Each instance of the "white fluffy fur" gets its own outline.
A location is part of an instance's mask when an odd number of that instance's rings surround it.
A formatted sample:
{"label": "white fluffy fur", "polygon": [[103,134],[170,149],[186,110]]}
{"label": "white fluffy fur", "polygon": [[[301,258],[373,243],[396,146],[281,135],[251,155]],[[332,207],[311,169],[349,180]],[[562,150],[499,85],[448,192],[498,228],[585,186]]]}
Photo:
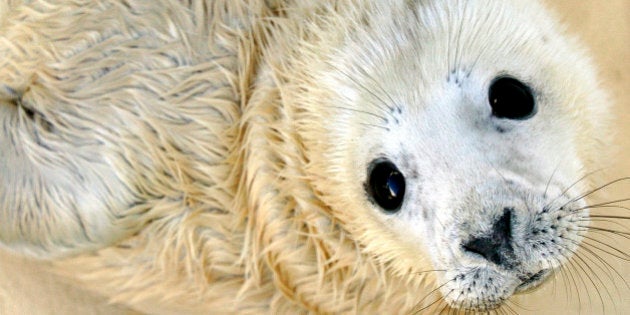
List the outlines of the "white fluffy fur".
{"label": "white fluffy fur", "polygon": [[[0,60],[0,239],[7,248],[43,258],[58,258],[57,265],[91,289],[134,308],[155,313],[310,313],[413,311],[432,301],[423,298],[440,283],[449,282],[440,292],[454,306],[478,309],[495,306],[514,293],[520,273],[558,267],[576,247],[569,242],[553,261],[545,258],[528,243],[534,220],[549,201],[568,202],[588,185],[581,185],[554,199],[595,165],[608,106],[586,56],[562,33],[538,3],[512,0],[426,1],[187,1],[4,1],[1,8]],[[461,252],[461,242],[488,229],[504,206],[517,207],[515,238],[522,267],[518,272],[504,270]],[[510,74],[529,84],[535,92],[538,112],[532,119],[520,122],[493,119],[487,99],[488,85],[497,75]],[[368,199],[364,187],[370,162],[382,156],[393,160],[408,178],[404,207],[397,215],[386,215]],[[496,297],[458,277],[474,269],[500,293]],[[556,213],[575,217],[580,201]],[[446,269],[445,273],[422,273],[431,269]],[[558,223],[545,215],[544,224]]]}

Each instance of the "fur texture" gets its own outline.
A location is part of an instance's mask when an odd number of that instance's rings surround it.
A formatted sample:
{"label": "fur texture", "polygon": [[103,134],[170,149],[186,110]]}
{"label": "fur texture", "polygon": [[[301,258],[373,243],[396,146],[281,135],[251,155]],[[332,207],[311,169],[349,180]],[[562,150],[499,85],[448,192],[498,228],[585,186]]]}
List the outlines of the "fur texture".
{"label": "fur texture", "polygon": [[[56,258],[59,268],[112,300],[152,313],[371,313],[418,310],[433,301],[425,297],[442,282],[442,295],[454,306],[475,309],[494,308],[516,291],[524,275],[559,268],[570,256],[581,239],[579,234],[532,236],[534,229],[558,225],[568,231],[574,226],[560,217],[583,218],[583,201],[576,199],[589,184],[570,186],[596,164],[604,132],[607,100],[599,90],[589,61],[536,3],[517,1],[237,1],[81,1],[34,1],[3,2],[0,33],[1,139],[0,237],[7,248],[44,258]],[[460,252],[461,242],[488,230],[503,207],[518,208],[514,229],[520,268],[507,271]],[[502,73],[517,76],[532,85],[540,113],[524,123],[492,119],[486,97],[490,81]],[[370,162],[379,157],[394,159],[408,178],[409,193],[400,215],[386,215],[370,202],[364,187]],[[485,289],[460,276],[476,275],[492,287]],[[536,250],[535,246],[552,240],[565,243]],[[542,209],[556,201],[549,215]],[[542,257],[556,249],[553,259]]]}

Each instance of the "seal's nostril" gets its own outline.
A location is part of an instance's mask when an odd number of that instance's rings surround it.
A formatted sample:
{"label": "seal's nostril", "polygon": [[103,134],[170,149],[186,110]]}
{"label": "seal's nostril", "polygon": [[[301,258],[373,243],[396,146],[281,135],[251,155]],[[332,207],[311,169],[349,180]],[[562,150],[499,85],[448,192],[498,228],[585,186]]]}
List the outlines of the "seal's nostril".
{"label": "seal's nostril", "polygon": [[504,214],[494,224],[490,234],[485,235],[481,237],[477,237],[473,238],[466,243],[462,245],[464,251],[480,255],[487,260],[510,269],[513,254],[512,241],[512,228],[511,226],[512,208],[504,208]]}
{"label": "seal's nostril", "polygon": [[475,242],[476,240],[475,238],[474,240],[470,242],[463,245],[462,246],[463,250],[465,251],[479,255],[487,259],[488,259],[488,254],[489,250],[486,247],[487,244],[484,244],[479,242]]}

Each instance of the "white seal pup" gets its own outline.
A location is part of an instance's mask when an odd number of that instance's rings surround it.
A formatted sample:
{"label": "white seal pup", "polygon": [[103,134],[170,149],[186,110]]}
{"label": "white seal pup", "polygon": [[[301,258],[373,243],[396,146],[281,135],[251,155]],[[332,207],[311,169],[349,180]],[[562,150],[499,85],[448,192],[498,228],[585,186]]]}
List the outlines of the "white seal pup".
{"label": "white seal pup", "polygon": [[[582,240],[588,213],[584,198],[589,187],[586,175],[596,164],[605,134],[608,101],[584,52],[567,38],[538,3],[512,0],[380,1],[98,1],[37,1],[3,3],[0,34],[1,68],[0,238],[6,248],[53,260],[92,289],[137,309],[154,313],[295,313],[299,312],[334,313],[419,312],[432,305],[486,311],[499,307],[514,294],[537,285],[570,259]],[[443,298],[434,304],[431,294],[438,289]]]}

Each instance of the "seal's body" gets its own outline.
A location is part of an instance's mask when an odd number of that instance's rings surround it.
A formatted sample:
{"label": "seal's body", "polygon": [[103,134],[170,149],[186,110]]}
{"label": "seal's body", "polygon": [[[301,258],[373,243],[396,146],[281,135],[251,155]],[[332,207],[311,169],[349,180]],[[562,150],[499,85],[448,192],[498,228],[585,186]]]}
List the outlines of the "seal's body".
{"label": "seal's body", "polygon": [[587,58],[573,42],[565,38],[538,3],[518,1],[248,1],[82,1],[50,3],[43,1],[5,3],[2,9],[0,138],[1,144],[0,237],[8,248],[44,258],[56,258],[60,267],[112,299],[149,312],[328,312],[418,311],[433,301],[426,297],[438,287],[445,301],[454,307],[478,310],[495,309],[513,294],[534,286],[568,260],[581,242],[580,228],[587,215],[582,194],[589,184],[580,178],[595,164],[608,106]]}

